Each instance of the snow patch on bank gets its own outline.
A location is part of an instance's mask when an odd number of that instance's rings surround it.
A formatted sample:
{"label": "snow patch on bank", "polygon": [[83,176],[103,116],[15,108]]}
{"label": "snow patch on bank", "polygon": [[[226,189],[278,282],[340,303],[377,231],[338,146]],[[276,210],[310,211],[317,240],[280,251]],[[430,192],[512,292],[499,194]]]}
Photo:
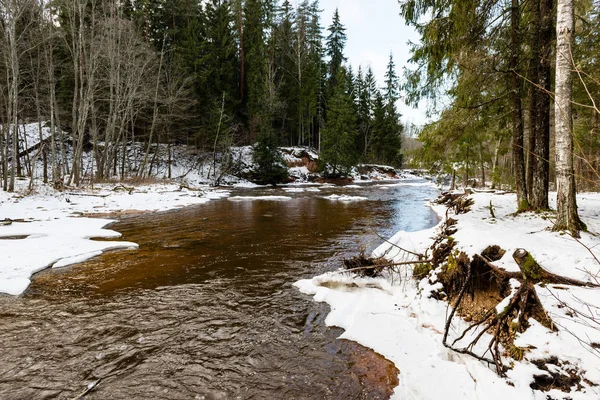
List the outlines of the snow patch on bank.
{"label": "snow patch on bank", "polygon": [[97,185],[94,189],[59,192],[45,186],[37,186],[38,193],[23,196],[27,182],[18,180],[19,189],[17,193],[0,192],[0,293],[18,295],[25,291],[29,285],[32,274],[49,267],[57,268],[82,262],[109,250],[126,249],[136,249],[139,245],[125,241],[96,241],[91,238],[118,239],[122,234],[104,227],[115,221],[106,219],[82,217],[83,215],[106,214],[123,214],[144,212],[163,211],[186,206],[206,203],[212,199],[217,199],[229,196],[231,192],[205,187],[194,190],[186,189],[174,184],[159,184],[131,187],[120,185]]}
{"label": "snow patch on bank", "polygon": [[[600,328],[582,316],[591,314],[586,304],[600,306],[600,290],[553,285],[536,288],[541,302],[558,326],[559,332],[550,332],[534,320],[530,320],[531,327],[516,339],[515,344],[522,347],[534,347],[525,353],[524,361],[515,361],[506,379],[498,377],[490,367],[472,357],[448,350],[441,344],[449,304],[427,297],[431,291],[441,289],[441,284],[431,285],[426,277],[419,283],[410,279],[413,270],[407,266],[403,279],[355,278],[338,271],[294,283],[300,291],[330,305],[331,310],[325,321],[327,325],[342,327],[345,331],[339,338],[353,340],[376,351],[393,362],[400,371],[399,384],[392,397],[398,399],[443,399],[504,400],[511,398],[545,400],[549,397],[556,399],[591,400],[600,398],[600,386],[592,386],[582,381],[582,390],[564,393],[555,389],[547,392],[530,389],[533,376],[547,374],[530,361],[556,356],[581,372],[584,378],[596,384],[600,383],[600,364],[597,350],[584,346],[576,337],[583,338],[590,342],[600,343]],[[458,219],[456,238],[458,249],[472,255],[493,244],[501,246],[509,254],[494,264],[509,270],[519,270],[511,256],[515,248],[526,248],[543,267],[555,273],[581,280],[590,280],[587,270],[596,273],[600,267],[588,250],[569,236],[550,231],[551,221],[548,215],[529,213],[514,216],[516,200],[513,194],[475,193],[471,212],[451,217]],[[421,254],[431,245],[439,226],[416,232],[399,232],[375,250],[373,256],[384,256],[393,261],[403,261],[408,256],[396,246]],[[596,257],[600,256],[600,193],[578,195],[581,217],[594,234],[582,233],[581,242],[590,248]],[[455,317],[452,332],[459,332],[469,324]],[[446,211],[445,206],[433,205],[434,210],[443,218]],[[496,217],[490,214],[490,201]]]}
{"label": "snow patch on bank", "polygon": [[111,242],[88,240],[92,237],[110,239],[122,236],[117,232],[103,228],[113,221],[90,218],[59,218],[50,220],[26,222],[14,222],[9,225],[0,227],[0,234],[4,237],[27,235],[26,239],[6,239],[0,240],[0,254],[2,254],[2,264],[0,268],[0,292],[15,295],[22,293],[29,286],[31,274],[50,266],[60,267],[84,261],[98,255],[107,250],[120,249],[135,249],[139,245],[129,242]]}

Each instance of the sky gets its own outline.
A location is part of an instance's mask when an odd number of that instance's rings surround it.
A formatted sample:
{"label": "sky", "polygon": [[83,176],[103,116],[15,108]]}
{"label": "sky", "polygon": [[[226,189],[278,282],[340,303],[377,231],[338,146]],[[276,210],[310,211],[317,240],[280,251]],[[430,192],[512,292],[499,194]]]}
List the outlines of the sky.
{"label": "sky", "polygon": [[[320,0],[320,6],[323,11],[321,22],[325,29],[330,26],[335,9],[338,8],[342,24],[346,27],[347,41],[345,51],[346,56],[356,72],[359,65],[364,67],[371,66],[381,86],[383,86],[384,75],[389,59],[390,50],[392,52],[398,75],[402,80],[403,72],[403,67],[408,66],[407,62],[410,56],[408,41],[419,42],[419,36],[413,28],[406,25],[404,19],[399,15],[400,7],[397,0]],[[427,120],[425,113],[425,105],[421,105],[418,109],[406,106],[402,100],[398,104],[398,108],[402,115],[402,122],[423,125]],[[325,36],[328,31],[324,31]]]}

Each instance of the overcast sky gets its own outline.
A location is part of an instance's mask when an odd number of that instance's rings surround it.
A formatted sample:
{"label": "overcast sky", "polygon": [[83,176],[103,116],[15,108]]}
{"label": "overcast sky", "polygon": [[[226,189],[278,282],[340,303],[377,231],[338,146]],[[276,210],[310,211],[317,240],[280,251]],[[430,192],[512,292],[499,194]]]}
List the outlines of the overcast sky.
{"label": "overcast sky", "polygon": [[[322,24],[325,29],[330,26],[335,9],[339,8],[340,20],[346,28],[347,40],[345,54],[355,71],[360,64],[364,67],[371,65],[380,85],[382,85],[390,51],[393,53],[398,75],[402,78],[403,67],[407,65],[409,54],[408,41],[418,42],[419,37],[412,27],[406,26],[404,20],[399,14],[400,8],[397,0],[319,0],[322,11]],[[411,122],[421,126],[426,120],[424,106],[416,110],[399,102],[398,107],[404,122]],[[326,36],[328,31],[323,31]]]}

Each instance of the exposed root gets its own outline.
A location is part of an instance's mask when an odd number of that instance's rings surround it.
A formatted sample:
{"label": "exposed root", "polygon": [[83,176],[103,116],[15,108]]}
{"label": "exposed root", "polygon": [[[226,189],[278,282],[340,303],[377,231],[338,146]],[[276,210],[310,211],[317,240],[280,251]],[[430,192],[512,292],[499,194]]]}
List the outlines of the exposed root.
{"label": "exposed root", "polygon": [[[534,380],[530,385],[531,389],[546,391],[553,389],[557,389],[567,393],[574,389],[579,391],[582,387],[581,382],[581,372],[567,361],[561,362],[557,357],[553,356],[546,359],[534,360],[531,362],[546,373],[533,376]],[[548,367],[549,364],[553,367]]]}
{"label": "exposed root", "polygon": [[380,277],[385,265],[389,265],[391,263],[389,261],[383,258],[374,258],[366,257],[364,253],[360,253],[359,255],[354,257],[350,259],[344,259],[343,262],[344,266],[347,270],[351,270],[358,275],[364,277]]}
{"label": "exposed root", "polygon": [[[551,273],[540,266],[526,250],[518,249],[512,254],[521,272],[508,272],[492,264],[505,255],[505,251],[498,246],[490,246],[472,258],[455,248],[455,242],[451,235],[456,232],[456,220],[447,217],[439,235],[431,246],[432,262],[429,270],[435,270],[435,274],[429,276],[443,284],[443,292],[430,294],[435,298],[446,299],[452,306],[447,319],[443,339],[444,346],[462,354],[467,354],[494,366],[498,375],[505,376],[508,367],[502,359],[507,358],[521,360],[527,350],[514,345],[514,340],[517,333],[525,331],[529,325],[528,321],[532,318],[550,330],[558,330],[546,312],[537,295],[536,284],[562,284],[575,286],[598,287],[598,284],[583,282]],[[571,373],[560,374],[556,376],[550,373],[536,378],[532,388],[543,390],[567,388],[577,385],[580,378]],[[457,214],[467,212],[472,204],[465,194],[444,193],[437,202],[445,204]],[[449,344],[449,330],[456,313],[472,323]],[[487,333],[489,336],[484,346],[477,346]]]}
{"label": "exposed root", "polygon": [[469,209],[474,203],[473,199],[469,198],[468,195],[472,193],[469,191],[465,191],[465,193],[461,193],[443,192],[437,200],[436,203],[446,205],[449,209],[453,209],[456,215],[466,213],[471,210]]}

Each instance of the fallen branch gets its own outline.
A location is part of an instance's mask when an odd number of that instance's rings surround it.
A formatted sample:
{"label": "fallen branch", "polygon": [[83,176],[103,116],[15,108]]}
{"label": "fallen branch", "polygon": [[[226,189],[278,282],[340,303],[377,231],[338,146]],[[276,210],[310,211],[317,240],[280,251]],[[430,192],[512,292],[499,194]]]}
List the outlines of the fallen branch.
{"label": "fallen branch", "polygon": [[338,272],[349,272],[378,268],[388,268],[397,266],[418,264],[431,262],[434,261],[430,259],[428,260],[408,261],[404,262],[385,264],[380,265],[376,264],[368,266],[359,267],[343,270],[335,271]]}
{"label": "fallen branch", "polygon": [[423,259],[425,256],[422,254],[416,253],[409,250],[403,248],[393,243],[379,234],[378,232],[373,229],[372,232],[385,242],[389,244],[394,247],[398,248],[400,250]]}
{"label": "fallen branch", "polygon": [[64,193],[67,195],[74,196],[92,197],[96,197],[105,198],[109,196],[108,194],[99,194],[83,193],[69,192]]}
{"label": "fallen branch", "polygon": [[99,379],[89,384],[87,388],[81,393],[72,399],[74,400],[78,400],[82,399],[87,395],[93,391],[99,385],[102,380],[102,378]]}
{"label": "fallen branch", "polygon": [[534,283],[538,283],[563,284],[581,287],[600,287],[600,285],[589,282],[585,282],[570,278],[554,274],[542,268],[525,249],[518,249],[513,253],[513,257],[521,270],[522,274],[522,279],[528,280]]}

